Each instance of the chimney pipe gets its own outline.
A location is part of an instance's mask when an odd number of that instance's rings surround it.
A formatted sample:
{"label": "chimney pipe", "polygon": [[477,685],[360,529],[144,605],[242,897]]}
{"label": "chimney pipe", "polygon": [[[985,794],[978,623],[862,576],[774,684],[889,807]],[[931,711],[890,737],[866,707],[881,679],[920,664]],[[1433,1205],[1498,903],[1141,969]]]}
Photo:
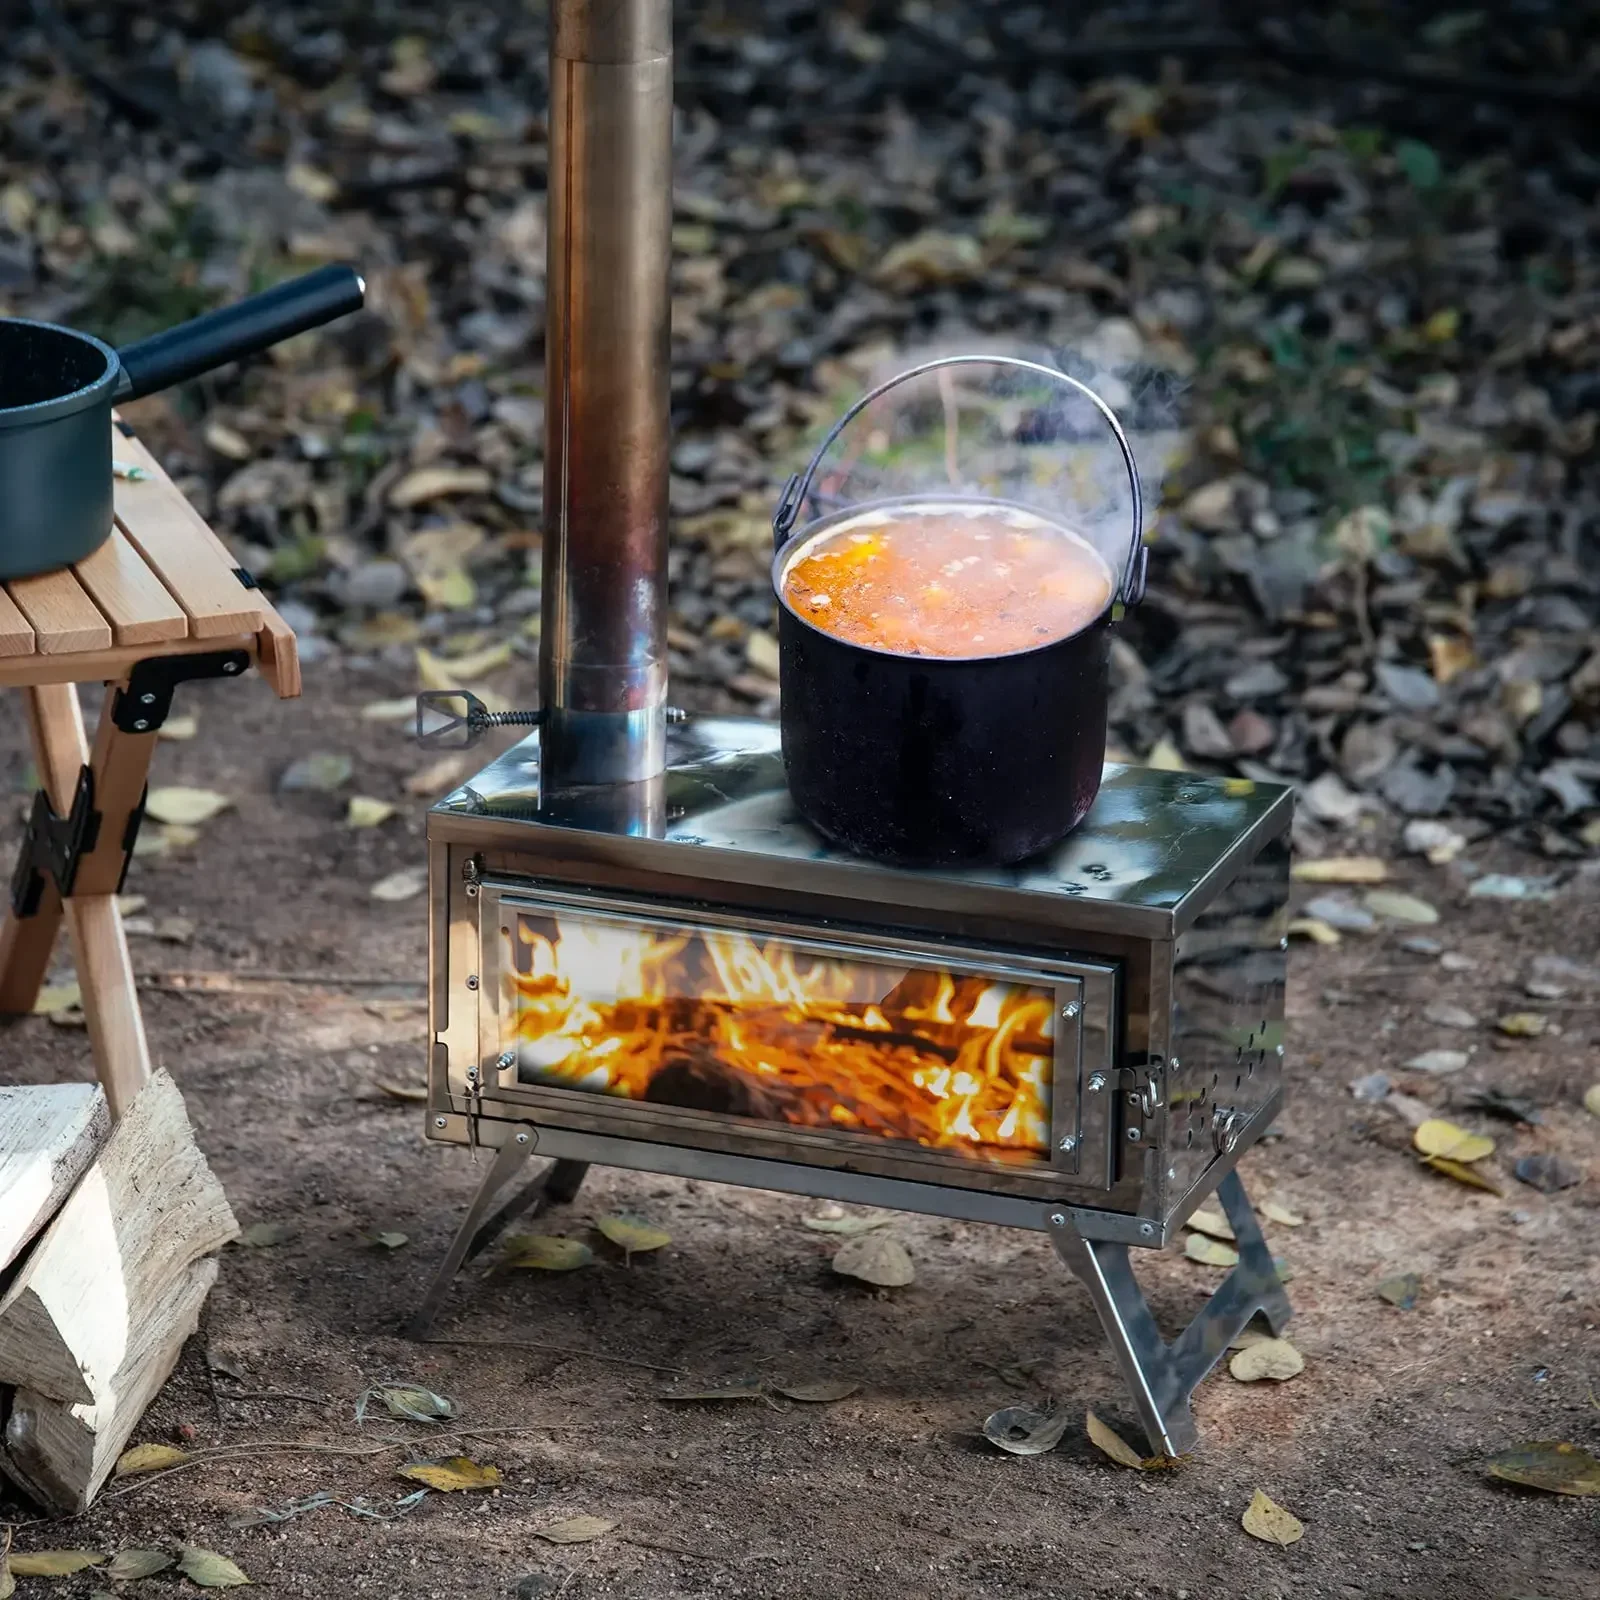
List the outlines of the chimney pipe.
{"label": "chimney pipe", "polygon": [[641,781],[658,775],[665,766],[667,522],[669,468],[672,77],[671,0],[551,0],[551,20],[543,584],[541,651],[542,768],[549,787]]}

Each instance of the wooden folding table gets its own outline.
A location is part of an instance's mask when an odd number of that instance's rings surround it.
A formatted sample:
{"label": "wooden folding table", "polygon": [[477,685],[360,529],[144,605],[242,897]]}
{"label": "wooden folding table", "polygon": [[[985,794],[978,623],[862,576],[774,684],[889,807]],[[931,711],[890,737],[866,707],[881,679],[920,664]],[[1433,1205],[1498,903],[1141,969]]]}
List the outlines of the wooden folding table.
{"label": "wooden folding table", "polygon": [[[37,999],[63,915],[69,925],[94,1064],[114,1118],[120,1115],[151,1075],[151,1063],[117,898],[142,817],[149,761],[177,685],[193,679],[240,676],[255,662],[282,699],[300,694],[299,666],[293,632],[124,422],[117,422],[113,440],[120,473],[115,488],[116,525],[107,544],[69,569],[0,585],[0,686],[23,691],[39,782],[0,937],[0,1013],[28,1013]],[[92,751],[75,690],[81,682],[106,686]]]}

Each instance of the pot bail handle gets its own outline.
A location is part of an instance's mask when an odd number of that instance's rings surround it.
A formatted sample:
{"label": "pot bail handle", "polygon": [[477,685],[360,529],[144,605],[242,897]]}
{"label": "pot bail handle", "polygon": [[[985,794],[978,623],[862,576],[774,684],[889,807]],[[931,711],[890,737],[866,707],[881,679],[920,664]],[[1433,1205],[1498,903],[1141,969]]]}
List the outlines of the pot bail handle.
{"label": "pot bail handle", "polygon": [[280,284],[267,291],[129,345],[117,352],[122,371],[114,399],[121,401],[141,398],[242,358],[259,353],[294,336],[363,308],[365,281],[351,266],[333,264]]}
{"label": "pot bail handle", "polygon": [[772,520],[776,548],[781,548],[788,539],[824,458],[844,431],[859,414],[893,388],[937,370],[965,366],[1005,366],[1070,387],[1090,402],[1112,433],[1121,454],[1129,482],[1133,528],[1128,560],[1115,596],[1125,608],[1138,604],[1145,594],[1148,554],[1144,541],[1144,507],[1137,465],[1130,443],[1116,414],[1095,391],[1079,380],[1045,365],[1015,357],[984,355],[950,356],[915,366],[877,386],[854,403],[834,424],[801,474],[790,476]]}

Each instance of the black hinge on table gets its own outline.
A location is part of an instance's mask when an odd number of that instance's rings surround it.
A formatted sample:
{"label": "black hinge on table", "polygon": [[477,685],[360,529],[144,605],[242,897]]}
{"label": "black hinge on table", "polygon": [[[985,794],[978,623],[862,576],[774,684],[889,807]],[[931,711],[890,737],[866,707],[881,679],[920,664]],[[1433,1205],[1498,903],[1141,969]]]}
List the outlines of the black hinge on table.
{"label": "black hinge on table", "polygon": [[259,584],[252,574],[242,566],[236,566],[233,570],[233,574],[244,589],[249,590],[259,590]]}
{"label": "black hinge on table", "polygon": [[115,726],[121,731],[129,733],[147,733],[157,730],[163,725],[170,710],[173,692],[178,683],[202,679],[239,676],[249,667],[250,655],[244,650],[228,651],[147,659],[136,664],[130,671],[128,687],[118,694],[112,713]]}
{"label": "black hinge on table", "polygon": [[71,809],[65,818],[57,815],[44,791],[37,792],[11,885],[11,907],[18,918],[32,917],[38,910],[47,878],[55,883],[62,898],[70,897],[81,857],[95,848],[102,816],[95,808],[93,775],[87,765],[81,769]]}

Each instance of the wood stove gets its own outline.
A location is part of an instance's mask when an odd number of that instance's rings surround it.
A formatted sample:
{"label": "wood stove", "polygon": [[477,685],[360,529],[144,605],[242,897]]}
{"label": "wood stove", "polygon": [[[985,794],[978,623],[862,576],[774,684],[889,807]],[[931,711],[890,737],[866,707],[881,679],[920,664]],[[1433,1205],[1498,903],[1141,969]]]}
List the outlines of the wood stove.
{"label": "wood stove", "polygon": [[[778,727],[754,718],[687,717],[667,711],[665,666],[666,292],[671,66],[668,0],[557,0],[553,12],[545,569],[539,729],[430,810],[430,1137],[493,1153],[483,1183],[411,1328],[425,1338],[459,1268],[518,1213],[573,1198],[590,1163],[692,1177],[1041,1231],[1091,1293],[1154,1449],[1178,1456],[1196,1443],[1188,1396],[1254,1314],[1281,1330],[1290,1309],[1234,1165],[1271,1122],[1280,1102],[1291,795],[1267,784],[1111,765],[1089,816],[1060,846],[1021,865],[905,871],[832,850],[801,821],[786,787]],[[1187,1331],[1164,1342],[1131,1271],[1131,1247],[1161,1248],[1213,1191],[1233,1224],[1240,1259]],[[518,1189],[512,1184],[533,1157],[548,1163]]]}

